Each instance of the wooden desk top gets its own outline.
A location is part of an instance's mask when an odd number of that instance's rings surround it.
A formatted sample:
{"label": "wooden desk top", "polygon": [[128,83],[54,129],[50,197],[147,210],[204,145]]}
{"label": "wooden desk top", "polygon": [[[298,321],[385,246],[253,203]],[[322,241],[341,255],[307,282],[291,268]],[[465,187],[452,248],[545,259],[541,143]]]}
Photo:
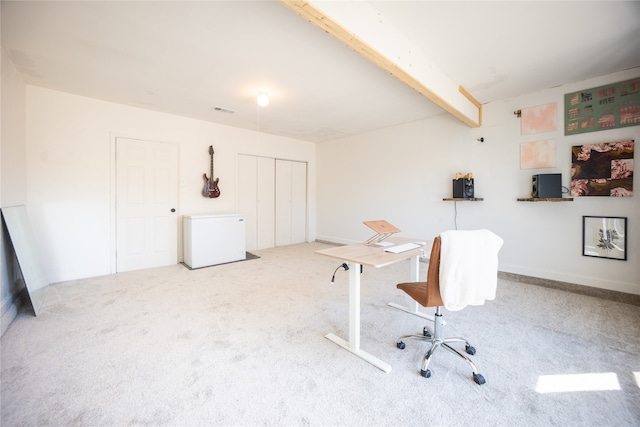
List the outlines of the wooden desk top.
{"label": "wooden desk top", "polygon": [[396,244],[416,242],[425,242],[426,246],[396,254],[384,251],[385,247],[374,246],[370,246],[363,243],[340,246],[333,247],[316,251],[316,253],[345,261],[351,262],[378,268],[393,264],[421,254],[423,251],[430,252],[433,241],[401,237],[392,237],[384,240]]}

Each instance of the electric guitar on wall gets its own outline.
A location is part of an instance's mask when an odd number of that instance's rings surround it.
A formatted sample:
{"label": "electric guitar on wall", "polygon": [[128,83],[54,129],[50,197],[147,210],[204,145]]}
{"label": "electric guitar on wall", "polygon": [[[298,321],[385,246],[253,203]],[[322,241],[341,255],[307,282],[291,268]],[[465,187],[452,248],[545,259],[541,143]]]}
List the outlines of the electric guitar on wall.
{"label": "electric guitar on wall", "polygon": [[220,196],[220,190],[218,187],[219,178],[213,179],[213,171],[214,151],[212,145],[209,148],[209,153],[211,157],[210,164],[210,175],[208,179],[206,172],[203,176],[205,182],[204,187],[202,193],[204,197],[212,198],[216,198]]}

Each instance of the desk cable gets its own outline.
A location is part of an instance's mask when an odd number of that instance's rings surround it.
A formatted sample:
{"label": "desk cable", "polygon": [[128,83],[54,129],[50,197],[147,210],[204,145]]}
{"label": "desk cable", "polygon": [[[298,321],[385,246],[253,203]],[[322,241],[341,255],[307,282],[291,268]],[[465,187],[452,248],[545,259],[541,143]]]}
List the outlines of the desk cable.
{"label": "desk cable", "polygon": [[[335,270],[331,280],[331,284],[334,284],[336,272],[338,271],[338,269],[342,268],[346,271],[349,270],[349,267],[347,263],[345,262],[336,268],[336,270]],[[360,265],[360,274],[364,273],[363,272],[363,265]]]}
{"label": "desk cable", "polygon": [[343,263],[339,266],[335,270],[331,279],[331,284],[333,285],[335,280],[335,276],[338,270],[338,269],[342,268],[346,271],[349,270],[349,267],[347,263]]}

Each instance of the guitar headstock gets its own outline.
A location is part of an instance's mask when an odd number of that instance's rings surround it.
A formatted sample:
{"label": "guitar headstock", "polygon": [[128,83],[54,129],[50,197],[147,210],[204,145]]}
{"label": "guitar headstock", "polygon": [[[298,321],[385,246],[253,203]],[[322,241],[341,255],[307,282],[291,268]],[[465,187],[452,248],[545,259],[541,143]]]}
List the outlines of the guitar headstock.
{"label": "guitar headstock", "polygon": [[212,146],[209,146],[209,154],[212,155],[214,154],[214,151]]}

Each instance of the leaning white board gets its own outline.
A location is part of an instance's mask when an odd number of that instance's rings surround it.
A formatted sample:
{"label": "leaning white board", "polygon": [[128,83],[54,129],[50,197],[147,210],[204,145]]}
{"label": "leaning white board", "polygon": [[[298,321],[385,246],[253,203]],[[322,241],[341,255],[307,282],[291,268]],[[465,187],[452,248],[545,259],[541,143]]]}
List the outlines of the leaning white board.
{"label": "leaning white board", "polygon": [[38,245],[29,222],[25,206],[16,206],[12,207],[5,207],[1,209],[18,262],[35,316],[38,314],[44,302],[49,283],[45,274],[41,259]]}

